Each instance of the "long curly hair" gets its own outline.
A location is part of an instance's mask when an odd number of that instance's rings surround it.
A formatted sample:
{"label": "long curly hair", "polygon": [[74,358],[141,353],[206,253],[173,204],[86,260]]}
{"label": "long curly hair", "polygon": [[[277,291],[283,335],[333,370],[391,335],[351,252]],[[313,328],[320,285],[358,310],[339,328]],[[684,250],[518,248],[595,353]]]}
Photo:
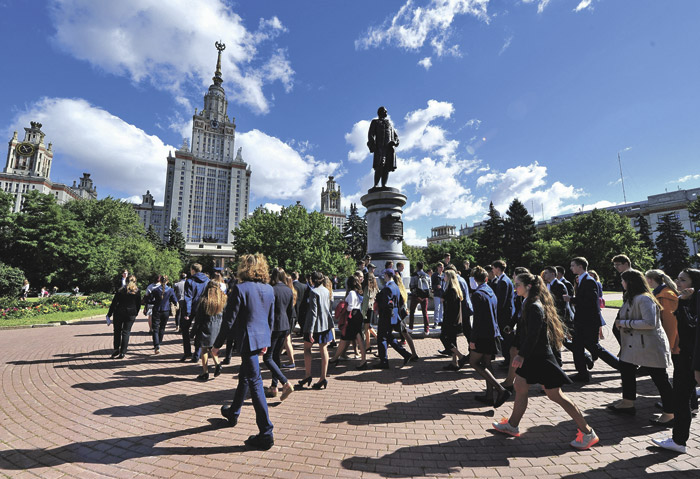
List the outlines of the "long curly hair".
{"label": "long curly hair", "polygon": [[[544,315],[544,319],[547,329],[547,335],[551,348],[558,350],[561,348],[566,333],[565,328],[559,317],[551,295],[543,279],[539,276],[534,275],[530,273],[520,273],[515,280],[526,286],[531,286],[526,301],[527,303],[539,301],[543,307]],[[527,311],[526,304],[523,304],[523,320],[527,320]]]}
{"label": "long curly hair", "polygon": [[199,309],[209,316],[214,316],[222,312],[228,299],[221,289],[220,283],[214,279],[208,282],[199,304]]}
{"label": "long curly hair", "polygon": [[237,272],[237,277],[239,282],[244,282],[248,281],[268,283],[269,281],[269,268],[268,263],[264,255],[260,253],[253,254],[245,254],[241,256]]}

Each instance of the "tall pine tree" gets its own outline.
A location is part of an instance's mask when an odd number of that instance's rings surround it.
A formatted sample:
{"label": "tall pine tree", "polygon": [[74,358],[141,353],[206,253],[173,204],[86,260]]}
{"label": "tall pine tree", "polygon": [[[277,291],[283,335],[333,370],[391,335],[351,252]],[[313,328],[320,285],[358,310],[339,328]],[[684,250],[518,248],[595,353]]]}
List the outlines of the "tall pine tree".
{"label": "tall pine tree", "polygon": [[504,223],[503,219],[498,211],[491,202],[489,206],[488,219],[485,221],[483,229],[479,232],[477,238],[478,242],[481,246],[479,258],[479,264],[483,265],[490,264],[492,261],[503,258],[504,234]]}
{"label": "tall pine tree", "polygon": [[642,243],[652,254],[655,259],[657,254],[655,243],[652,238],[652,233],[651,228],[648,221],[645,216],[639,214],[637,217],[638,226],[639,228],[638,232],[642,241]]}
{"label": "tall pine tree", "polygon": [[347,248],[346,253],[357,262],[363,259],[367,248],[367,226],[365,218],[359,216],[357,210],[357,204],[351,204],[350,209],[350,213],[344,225],[342,234],[347,244]]}
{"label": "tall pine tree", "polygon": [[153,225],[149,225],[148,229],[145,236],[158,250],[162,249],[164,245],[160,237],[153,227]]}
{"label": "tall pine tree", "polygon": [[181,260],[185,263],[188,261],[189,257],[185,249],[186,244],[184,236],[179,227],[177,220],[173,219],[167,234],[167,240],[166,247],[171,250],[177,252]]}
{"label": "tall pine tree", "polygon": [[674,278],[681,270],[689,265],[689,252],[682,224],[676,214],[669,213],[664,215],[660,216],[658,225],[656,229],[658,235],[656,239],[656,245],[659,255],[659,265],[670,277]]}
{"label": "tall pine tree", "polygon": [[524,259],[525,253],[531,250],[534,242],[537,238],[537,232],[534,220],[527,210],[523,203],[516,198],[511,203],[506,213],[506,218],[504,222],[504,230],[505,242],[503,251],[508,263],[514,267],[521,266],[529,267],[529,264],[524,264]]}

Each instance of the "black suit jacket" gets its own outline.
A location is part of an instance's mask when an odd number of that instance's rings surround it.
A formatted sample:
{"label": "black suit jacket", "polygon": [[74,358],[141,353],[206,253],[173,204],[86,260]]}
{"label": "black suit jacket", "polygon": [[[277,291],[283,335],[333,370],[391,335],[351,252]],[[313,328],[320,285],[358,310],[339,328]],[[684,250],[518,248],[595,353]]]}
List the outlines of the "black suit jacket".
{"label": "black suit jacket", "polygon": [[508,325],[512,326],[513,316],[515,307],[514,300],[514,286],[510,279],[505,275],[503,275],[502,279],[497,280],[494,284],[493,288],[498,301],[498,306],[497,315],[499,327],[502,329]]}
{"label": "black suit jacket", "polygon": [[550,287],[550,291],[560,320],[567,325],[571,325],[573,318],[573,312],[571,309],[569,303],[563,300],[563,295],[568,294],[568,290],[564,283],[555,279]]}
{"label": "black suit jacket", "polygon": [[574,315],[574,322],[577,333],[580,329],[585,329],[591,331],[597,331],[602,324],[601,322],[600,305],[597,284],[590,276],[586,275],[577,288],[576,295],[570,300],[576,307]]}
{"label": "black suit jacket", "polygon": [[306,316],[308,308],[309,290],[308,284],[298,281],[294,281],[293,285],[297,293],[297,300],[294,309],[295,319],[299,325],[303,331],[303,326]]}

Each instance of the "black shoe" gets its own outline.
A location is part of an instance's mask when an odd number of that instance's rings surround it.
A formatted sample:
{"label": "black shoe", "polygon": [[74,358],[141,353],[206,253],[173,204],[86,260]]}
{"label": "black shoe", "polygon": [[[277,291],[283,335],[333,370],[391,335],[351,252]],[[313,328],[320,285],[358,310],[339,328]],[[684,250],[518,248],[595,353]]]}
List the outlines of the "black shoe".
{"label": "black shoe", "polygon": [[296,367],[296,365],[291,363],[287,364],[282,364],[280,367],[283,369],[295,369]]}
{"label": "black shoe", "polygon": [[368,364],[366,360],[365,362],[364,362],[356,367],[355,369],[358,370],[366,370],[368,368]]}
{"label": "black shoe", "polygon": [[124,353],[120,353],[117,357],[117,359],[123,359],[125,358],[125,354]]}
{"label": "black shoe", "polygon": [[118,355],[119,357],[120,352],[119,350],[115,350],[110,357],[111,357],[111,359],[117,358]]}
{"label": "black shoe", "polygon": [[663,410],[663,405],[661,401],[657,401],[654,405],[657,409]]}
{"label": "black shoe", "polygon": [[458,365],[460,369],[470,362],[470,355],[468,354],[469,355],[465,355],[460,359],[458,361]]}
{"label": "black shoe", "polygon": [[221,407],[221,415],[228,420],[228,422],[231,427],[235,427],[237,425],[237,421],[238,417],[237,415],[233,413],[230,406],[225,405]]}
{"label": "black shoe", "polygon": [[514,392],[514,387],[513,385],[507,386],[503,383],[501,383],[501,385],[504,389],[508,390],[511,394]]}
{"label": "black shoe", "polygon": [[667,421],[663,422],[658,419],[650,419],[650,423],[656,426],[658,426],[664,428],[671,428],[674,426],[675,422],[675,418],[673,418]]}
{"label": "black shoe", "polygon": [[334,339],[328,346],[330,348],[335,348],[337,347],[337,343]]}
{"label": "black shoe", "polygon": [[493,399],[488,397],[485,395],[478,395],[474,396],[474,399],[479,402],[489,406],[493,406],[494,404]]}
{"label": "black shoe", "polygon": [[448,350],[438,350],[438,354],[446,356],[451,356],[452,354],[453,353],[446,351]]}
{"label": "black shoe", "polygon": [[214,377],[218,377],[221,373],[221,364],[216,364],[215,366]]}
{"label": "black shoe", "polygon": [[409,360],[411,362],[416,362],[421,358],[416,354],[415,354],[411,356]]}
{"label": "black shoe", "polygon": [[577,374],[569,376],[569,379],[574,382],[583,383],[588,383],[590,382],[590,378],[589,376],[585,376],[579,373],[577,373]]}
{"label": "black shoe", "polygon": [[505,389],[500,392],[499,392],[495,401],[494,402],[494,408],[498,408],[501,406],[510,398],[511,394],[507,389]]}
{"label": "black shoe", "polygon": [[401,366],[401,368],[405,367],[411,360],[412,359],[412,355],[408,355],[403,358],[403,362]]}
{"label": "black shoe", "polygon": [[307,377],[298,382],[294,387],[294,390],[300,390],[305,389],[303,385],[307,385],[307,386],[311,385],[312,377]]}
{"label": "black shoe", "polygon": [[191,359],[191,355],[184,354],[180,359],[180,362],[184,362],[188,360],[189,359]]}
{"label": "black shoe", "polygon": [[586,359],[586,366],[588,370],[589,370],[593,369],[594,365],[594,362],[591,356],[586,356],[585,361]]}
{"label": "black shoe", "polygon": [[619,408],[614,405],[608,405],[606,410],[619,414],[631,415],[635,415],[636,413],[636,409],[634,406],[630,407]]}
{"label": "black shoe", "polygon": [[259,434],[250,436],[244,443],[247,447],[252,449],[259,450],[268,450],[274,445],[274,441],[272,437],[267,436],[263,436]]}
{"label": "black shoe", "polygon": [[199,361],[199,357],[197,356],[192,356],[191,360],[189,360],[193,363],[195,363]]}
{"label": "black shoe", "polygon": [[450,371],[459,371],[460,367],[459,366],[452,363],[450,363],[442,367],[443,370]]}
{"label": "black shoe", "polygon": [[375,369],[387,370],[391,368],[390,367],[388,363],[381,362],[374,366],[374,370]]}
{"label": "black shoe", "polygon": [[221,364],[225,365],[229,365],[231,361],[231,358],[227,357],[222,360]]}
{"label": "black shoe", "polygon": [[209,380],[209,373],[207,372],[205,373],[203,373],[197,376],[196,380],[204,382]]}
{"label": "black shoe", "polygon": [[316,390],[325,389],[327,388],[327,383],[328,385],[327,379],[324,379],[316,383],[311,387]]}

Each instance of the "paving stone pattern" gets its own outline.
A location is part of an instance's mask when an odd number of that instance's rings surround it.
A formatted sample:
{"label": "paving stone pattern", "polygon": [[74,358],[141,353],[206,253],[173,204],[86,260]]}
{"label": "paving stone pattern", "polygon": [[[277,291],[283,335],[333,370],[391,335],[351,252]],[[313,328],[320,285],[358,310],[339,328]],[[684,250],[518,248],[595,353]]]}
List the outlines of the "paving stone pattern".
{"label": "paving stone pattern", "polygon": [[[201,367],[178,361],[183,349],[170,323],[160,355],[153,355],[145,319],[136,322],[129,355],[123,360],[110,360],[112,335],[100,318],[62,327],[0,331],[1,396],[0,401],[0,474],[9,477],[143,478],[216,477],[234,478],[411,477],[635,477],[652,473],[664,478],[700,477],[698,423],[692,425],[689,455],[675,455],[650,446],[650,440],[661,432],[649,424],[658,395],[649,377],[638,381],[637,417],[610,415],[603,407],[621,396],[619,375],[601,362],[596,363],[591,384],[565,388],[600,436],[602,442],[590,451],[578,452],[568,447],[577,430],[568,416],[533,387],[519,438],[504,437],[489,431],[491,422],[511,413],[512,401],[495,413],[472,399],[485,385],[470,369],[452,373],[440,370],[446,360],[435,354],[441,346],[436,338],[415,340],[422,360],[403,369],[356,371],[354,359],[334,367],[326,391],[298,391],[282,404],[278,398],[270,400],[270,414],[275,427],[275,447],[265,452],[245,450],[243,440],[257,432],[251,403],[247,400],[237,427],[231,429],[219,415],[220,406],[232,398],[238,361],[234,360],[221,376],[204,384],[194,381]],[[300,340],[295,338],[297,365],[303,365]],[[288,374],[293,383],[304,376],[301,367]],[[564,353],[566,371],[573,372],[572,355]],[[604,344],[616,353],[617,346],[610,333]],[[389,358],[395,367],[402,361],[392,350]],[[318,354],[314,354],[314,375],[318,377]],[[605,311],[607,321],[611,324],[615,310]],[[269,384],[269,372],[264,372],[265,383]]]}

